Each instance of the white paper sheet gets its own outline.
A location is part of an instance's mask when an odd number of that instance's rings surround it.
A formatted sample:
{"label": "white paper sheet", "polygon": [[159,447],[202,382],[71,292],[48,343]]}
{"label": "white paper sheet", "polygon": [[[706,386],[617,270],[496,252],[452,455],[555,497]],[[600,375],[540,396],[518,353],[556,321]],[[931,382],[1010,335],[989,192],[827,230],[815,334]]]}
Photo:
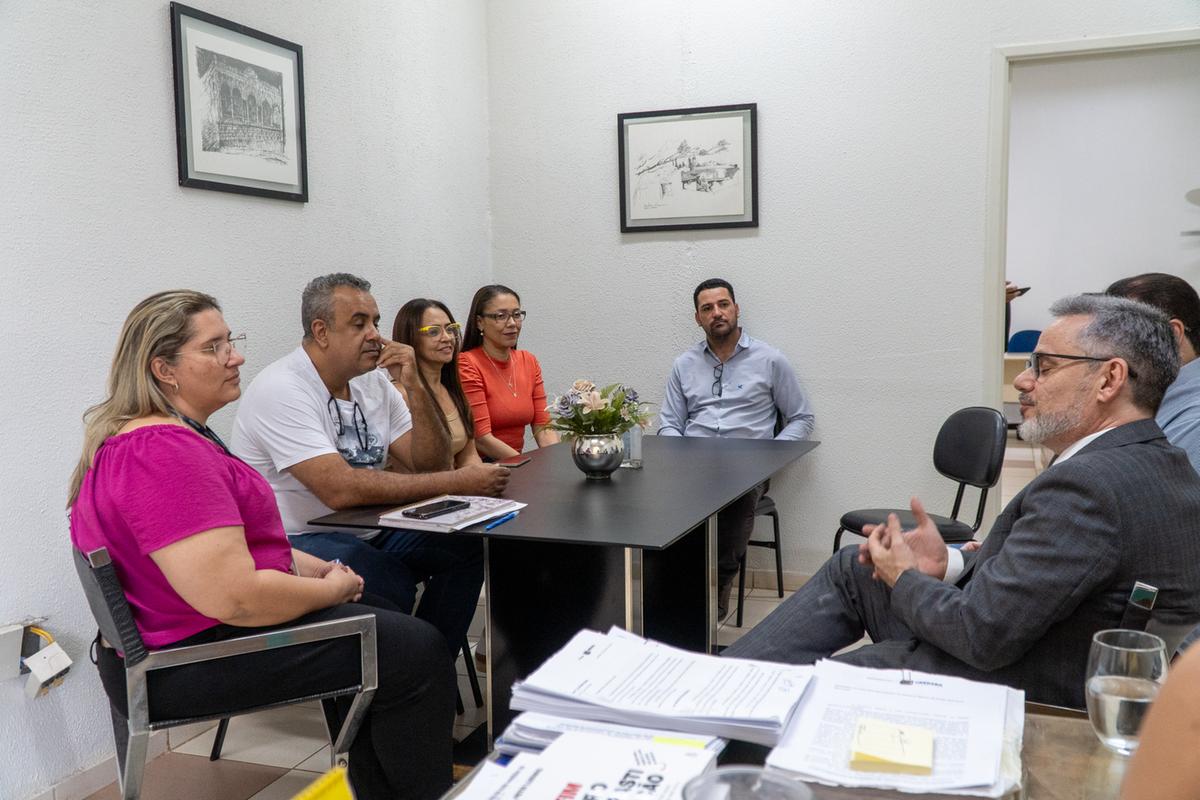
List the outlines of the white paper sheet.
{"label": "white paper sheet", "polygon": [[610,635],[584,630],[513,690],[512,708],[558,715],[704,733],[769,744],[776,744],[806,687],[812,668],[703,655],[619,634]]}
{"label": "white paper sheet", "polygon": [[[1019,749],[1023,718],[1023,694],[1003,686],[926,673],[860,668],[825,660],[816,664],[812,689],[802,702],[783,739],[767,759],[768,766],[811,780],[846,786],[889,788],[913,792],[949,792],[999,796],[1005,787],[1020,781]],[[850,741],[856,721],[863,716],[932,729],[935,735],[933,774],[928,776],[862,772],[849,769]],[[1013,707],[1017,717],[1013,732]],[[1010,742],[1015,737],[1015,753]]]}

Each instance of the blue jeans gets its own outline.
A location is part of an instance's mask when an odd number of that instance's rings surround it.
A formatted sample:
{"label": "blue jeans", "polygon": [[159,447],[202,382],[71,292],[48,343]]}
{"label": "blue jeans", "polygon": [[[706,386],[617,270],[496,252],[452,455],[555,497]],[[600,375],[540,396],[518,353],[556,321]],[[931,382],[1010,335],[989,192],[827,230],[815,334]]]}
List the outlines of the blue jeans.
{"label": "blue jeans", "polygon": [[483,579],[483,547],[481,539],[453,534],[384,530],[372,539],[364,540],[353,534],[340,532],[299,534],[289,537],[292,545],[302,551],[329,561],[338,559],[364,578],[365,591],[384,597],[407,613],[412,613],[418,584],[423,582],[425,586],[415,616],[430,623],[442,633],[452,654],[456,654],[461,646],[477,606]]}

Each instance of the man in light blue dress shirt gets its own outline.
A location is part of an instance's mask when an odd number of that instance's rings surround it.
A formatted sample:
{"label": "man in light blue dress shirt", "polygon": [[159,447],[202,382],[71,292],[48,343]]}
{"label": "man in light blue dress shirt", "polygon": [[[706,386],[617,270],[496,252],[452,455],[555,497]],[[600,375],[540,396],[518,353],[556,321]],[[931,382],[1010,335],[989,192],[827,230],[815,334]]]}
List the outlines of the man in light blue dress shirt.
{"label": "man in light blue dress shirt", "polygon": [[1177,342],[1182,366],[1174,382],[1169,386],[1156,414],[1156,420],[1170,443],[1184,450],[1195,469],[1200,473],[1200,359],[1196,358],[1200,350],[1200,296],[1188,282],[1179,277],[1163,273],[1147,273],[1117,281],[1107,288],[1106,294],[1137,300],[1155,307],[1166,313]]}
{"label": "man in light blue dress shirt", "polygon": [[[719,278],[703,281],[693,293],[696,323],[705,331],[705,339],[676,358],[669,377],[660,417],[659,435],[796,440],[807,439],[813,430],[814,418],[810,405],[789,362],[777,349],[744,333],[738,323],[739,310],[731,284]],[[760,485],[722,510],[718,518],[718,615],[726,617],[732,584],[753,528],[754,510],[765,488]],[[783,425],[776,434],[777,421]]]}

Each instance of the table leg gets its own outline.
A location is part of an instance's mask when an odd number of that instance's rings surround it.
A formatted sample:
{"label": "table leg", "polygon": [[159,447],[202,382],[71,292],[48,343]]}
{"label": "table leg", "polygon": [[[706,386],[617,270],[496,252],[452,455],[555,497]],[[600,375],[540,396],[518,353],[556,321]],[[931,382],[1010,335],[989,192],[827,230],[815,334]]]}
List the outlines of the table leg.
{"label": "table leg", "polygon": [[485,572],[488,662],[487,685],[489,746],[515,716],[509,706],[512,684],[528,675],[584,628],[606,631],[613,625],[627,627],[630,616],[627,555],[624,547],[528,541],[490,537],[485,540]]}
{"label": "table leg", "polygon": [[644,636],[695,652],[711,652],[716,640],[716,542],[715,515],[710,522],[698,526],[665,550],[643,550],[643,568]]}

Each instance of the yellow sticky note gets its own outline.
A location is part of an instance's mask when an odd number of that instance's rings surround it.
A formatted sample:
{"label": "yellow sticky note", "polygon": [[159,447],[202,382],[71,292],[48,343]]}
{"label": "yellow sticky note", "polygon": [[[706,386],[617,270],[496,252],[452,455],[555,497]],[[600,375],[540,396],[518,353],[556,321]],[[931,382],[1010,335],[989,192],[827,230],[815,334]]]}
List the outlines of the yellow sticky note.
{"label": "yellow sticky note", "polygon": [[857,723],[851,746],[850,768],[857,771],[928,775],[932,773],[933,759],[933,730],[891,723],[876,719],[862,718]]}
{"label": "yellow sticky note", "polygon": [[704,741],[679,737],[654,736],[652,741],[656,743],[661,743],[679,746],[699,749],[703,749],[705,745]]}

